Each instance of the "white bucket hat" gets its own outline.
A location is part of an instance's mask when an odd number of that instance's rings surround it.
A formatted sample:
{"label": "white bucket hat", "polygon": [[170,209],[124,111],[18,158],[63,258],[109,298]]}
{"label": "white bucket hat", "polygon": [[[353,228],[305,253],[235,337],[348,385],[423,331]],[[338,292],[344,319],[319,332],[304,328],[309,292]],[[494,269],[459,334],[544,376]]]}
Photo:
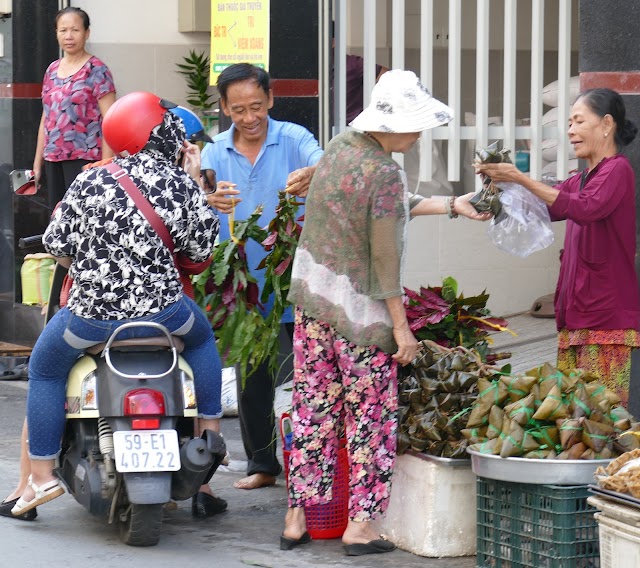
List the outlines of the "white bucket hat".
{"label": "white bucket hat", "polygon": [[383,74],[372,90],[370,104],[349,124],[354,128],[362,131],[400,133],[408,133],[419,132],[449,123],[453,118],[453,112],[451,108],[434,98],[413,72],[398,69],[394,69]]}

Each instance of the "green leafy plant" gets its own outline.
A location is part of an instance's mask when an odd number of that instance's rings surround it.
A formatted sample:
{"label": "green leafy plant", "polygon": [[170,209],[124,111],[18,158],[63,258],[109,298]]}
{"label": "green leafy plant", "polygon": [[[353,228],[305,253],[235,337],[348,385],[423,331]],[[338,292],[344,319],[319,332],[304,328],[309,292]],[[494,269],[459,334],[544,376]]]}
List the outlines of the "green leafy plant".
{"label": "green leafy plant", "polygon": [[510,356],[510,354],[489,354],[489,333],[499,331],[507,331],[513,334],[507,327],[508,323],[503,318],[493,317],[486,306],[489,296],[485,291],[476,296],[465,298],[462,293],[458,294],[458,283],[453,277],[446,277],[440,287],[421,287],[418,293],[405,287],[405,297],[404,301],[410,328],[418,340],[430,340],[448,348],[460,345],[467,348],[474,348],[486,360],[493,361]]}
{"label": "green leafy plant", "polygon": [[187,95],[187,101],[202,118],[204,113],[213,109],[215,105],[214,96],[208,93],[210,72],[210,61],[208,56],[203,52],[198,53],[194,50],[190,50],[189,55],[182,58],[184,63],[177,63],[178,73],[182,74],[185,78],[188,90]]}

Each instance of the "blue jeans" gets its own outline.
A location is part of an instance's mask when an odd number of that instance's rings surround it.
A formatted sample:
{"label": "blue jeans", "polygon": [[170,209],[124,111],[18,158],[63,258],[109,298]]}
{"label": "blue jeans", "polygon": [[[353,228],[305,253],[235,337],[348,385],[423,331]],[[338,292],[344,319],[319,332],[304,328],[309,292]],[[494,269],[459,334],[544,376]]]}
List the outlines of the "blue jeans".
{"label": "blue jeans", "polygon": [[[36,343],[29,361],[29,388],[27,402],[27,414],[30,456],[35,459],[53,459],[59,454],[65,421],[66,382],[69,373],[77,359],[87,347],[106,341],[115,329],[128,321],[160,323],[183,339],[185,348],[182,355],[193,371],[199,412],[201,417],[207,419],[222,417],[221,398],[221,365],[212,329],[206,317],[194,301],[184,295],[181,300],[158,313],[134,320],[96,320],[78,317],[66,308],[61,309],[48,323]],[[150,329],[138,328],[124,331],[117,338],[122,339],[148,335]]]}

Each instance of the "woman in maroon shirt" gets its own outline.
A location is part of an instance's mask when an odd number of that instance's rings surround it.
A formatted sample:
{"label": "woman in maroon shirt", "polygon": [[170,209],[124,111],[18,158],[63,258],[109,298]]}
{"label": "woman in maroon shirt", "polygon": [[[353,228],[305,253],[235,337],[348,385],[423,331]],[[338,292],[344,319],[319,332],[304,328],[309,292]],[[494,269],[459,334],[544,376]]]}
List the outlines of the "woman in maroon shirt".
{"label": "woman in maroon shirt", "polygon": [[587,169],[553,188],[531,179],[509,164],[476,165],[476,170],[491,177],[496,182],[515,182],[525,187],[545,202],[553,220],[567,220],[565,241],[555,299],[556,322],[559,331],[558,354],[558,369],[582,368],[594,374],[621,398],[626,407],[628,400],[631,349],[640,346],[640,299],[634,261],[636,249],[635,175],[627,158],[618,152],[635,138],[638,128],[625,117],[625,108],[621,95],[609,89],[591,89],[581,94],[573,105],[569,121],[568,135],[577,157],[586,161]]}

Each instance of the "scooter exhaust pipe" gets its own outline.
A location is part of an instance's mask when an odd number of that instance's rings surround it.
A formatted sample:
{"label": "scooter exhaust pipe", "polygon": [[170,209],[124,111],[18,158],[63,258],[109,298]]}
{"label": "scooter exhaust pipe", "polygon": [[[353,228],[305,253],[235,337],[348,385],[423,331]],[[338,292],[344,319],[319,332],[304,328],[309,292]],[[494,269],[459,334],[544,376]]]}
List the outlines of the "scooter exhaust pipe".
{"label": "scooter exhaust pipe", "polygon": [[192,439],[187,444],[183,445],[180,451],[181,469],[172,475],[171,498],[177,501],[187,499],[197,493],[199,487],[209,481],[224,458],[226,451],[226,446],[221,435],[211,430],[205,430],[201,438]]}

